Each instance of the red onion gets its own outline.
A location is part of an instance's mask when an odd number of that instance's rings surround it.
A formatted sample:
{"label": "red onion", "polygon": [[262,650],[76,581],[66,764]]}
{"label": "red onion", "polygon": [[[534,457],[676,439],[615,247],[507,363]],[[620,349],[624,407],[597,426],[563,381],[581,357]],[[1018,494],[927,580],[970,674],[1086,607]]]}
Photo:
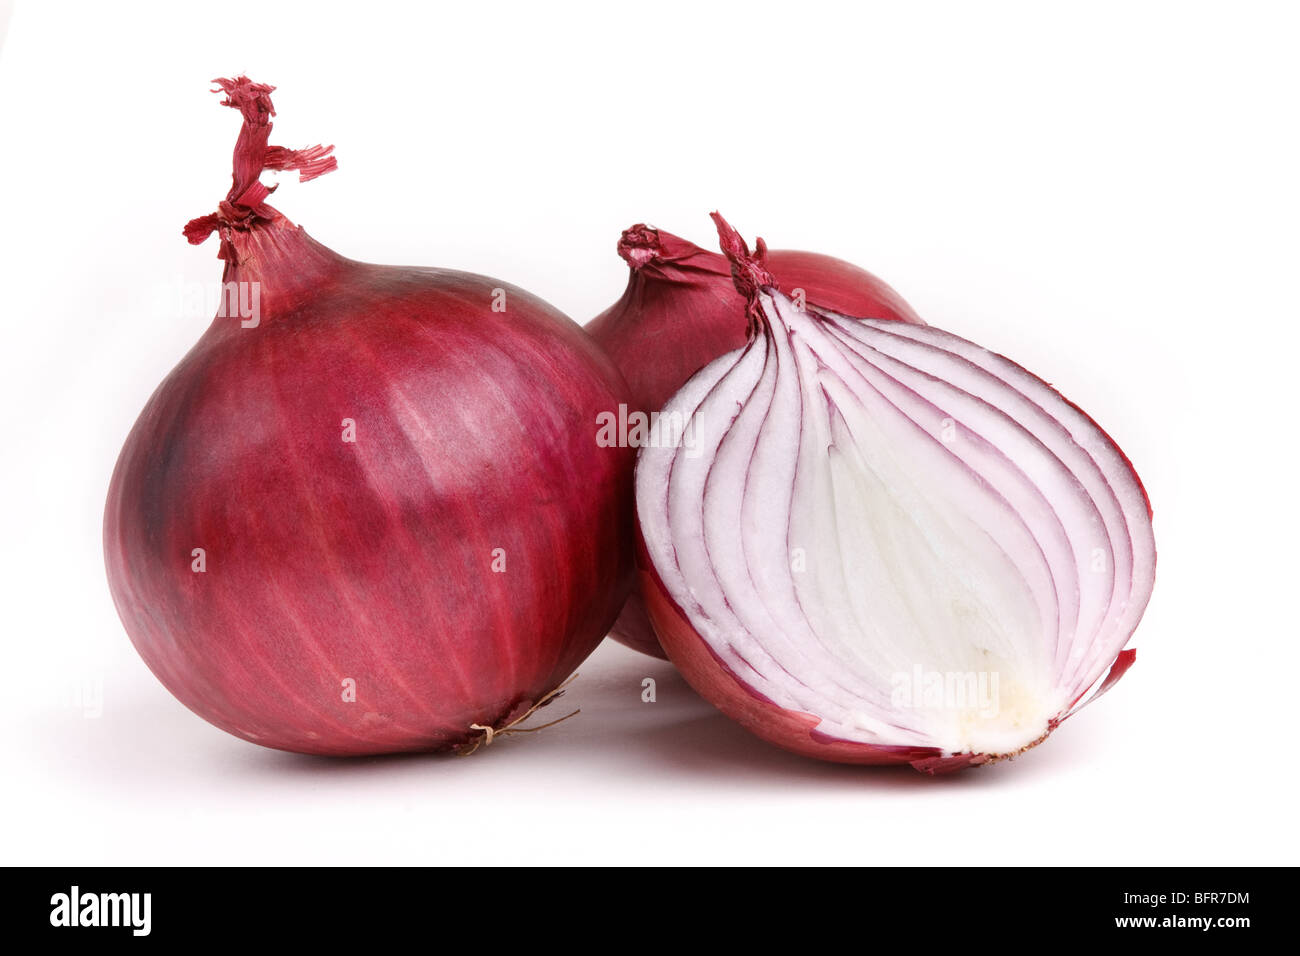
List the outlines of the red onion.
{"label": "red onion", "polygon": [[683,415],[691,443],[642,448],[636,478],[642,590],[650,617],[672,661],[701,694],[754,733],[794,752],[846,763],[905,763],[931,773],[987,762],[1032,748],[1085,702],[1109,688],[1133,662],[1135,651],[1123,650],[1144,611],[1154,582],[1155,552],[1147,495],[1125,455],[1087,415],[1021,366],[937,328],[889,321],[851,319],[824,308],[796,309],[761,259],[715,214],[723,244],[748,303],[749,342],[705,367],[666,405],[664,415]]}
{"label": "red onion", "polygon": [[[746,325],[736,321],[737,300],[728,259],[667,232],[640,223],[624,231],[617,249],[631,269],[628,284],[621,299],[586,325],[586,329],[612,357],[631,386],[634,402],[629,414],[658,412],[687,379],[711,360],[746,344]],[[843,314],[924,324],[897,292],[872,274],[838,258],[804,251],[767,250],[767,267],[792,295]],[[633,591],[610,635],[617,640],[644,653],[664,657],[638,594]]]}
{"label": "red onion", "polygon": [[218,231],[227,291],[260,315],[219,317],[154,393],[126,441],[110,486],[105,519],[105,552],[111,591],[126,629],[147,664],[178,700],[221,729],[268,747],[317,754],[345,755],[476,747],[544,701],[603,638],[631,584],[632,449],[601,447],[595,439],[597,417],[629,398],[619,372],[573,321],[524,290],[481,276],[441,269],[402,268],[358,263],[326,249],[264,202],[270,190],[257,180],[263,169],[298,169],[303,181],[335,168],[328,146],[296,152],[269,145],[272,87],[241,79],[216,81],[243,116],[232,189],[216,213],[190,222],[184,233],[194,244]]}

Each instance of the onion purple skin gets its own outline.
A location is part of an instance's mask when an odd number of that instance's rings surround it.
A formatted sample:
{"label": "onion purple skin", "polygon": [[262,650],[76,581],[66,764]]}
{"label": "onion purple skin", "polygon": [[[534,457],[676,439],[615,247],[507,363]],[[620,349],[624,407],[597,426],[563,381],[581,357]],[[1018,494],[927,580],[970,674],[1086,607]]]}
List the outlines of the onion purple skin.
{"label": "onion purple skin", "polygon": [[[331,254],[299,232],[288,243],[304,242],[316,261],[314,282],[267,299],[259,329],[220,317],[151,398],[126,443],[113,476],[105,515],[105,552],[113,597],[133,643],[152,671],[189,709],[236,736],[273,748],[312,754],[355,755],[450,749],[475,736],[470,724],[499,727],[561,683],[602,639],[631,585],[630,529],[632,450],[596,447],[595,417],[627,398],[619,373],[577,325],[536,297],[495,280],[450,271],[365,265]],[[193,548],[206,550],[206,572],[192,571]],[[356,442],[342,441],[342,419],[356,421]],[[495,289],[506,290],[507,312],[491,311]],[[355,681],[356,702],[343,701],[344,680]],[[505,573],[493,572],[496,554],[505,555]]]}
{"label": "onion purple skin", "polygon": [[[630,411],[657,412],[695,372],[719,356],[746,345],[748,332],[727,258],[667,232],[639,224],[624,231],[617,248],[630,267],[629,282],[622,297],[584,327],[615,362],[631,387],[633,398]],[[809,302],[841,314],[926,324],[892,287],[868,271],[832,256],[797,250],[767,250],[766,262],[784,290],[803,289]],[[651,656],[668,659],[650,622],[640,593],[633,590],[609,635],[620,643]]]}

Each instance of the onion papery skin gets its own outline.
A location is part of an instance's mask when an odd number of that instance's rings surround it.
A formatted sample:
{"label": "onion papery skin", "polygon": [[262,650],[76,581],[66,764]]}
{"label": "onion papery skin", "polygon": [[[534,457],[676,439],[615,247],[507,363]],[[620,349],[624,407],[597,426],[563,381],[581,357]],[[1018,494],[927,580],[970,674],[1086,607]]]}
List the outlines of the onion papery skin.
{"label": "onion papery skin", "polygon": [[[454,749],[481,737],[480,727],[504,727],[560,684],[603,638],[632,584],[632,450],[598,446],[596,418],[628,398],[622,376],[577,324],[535,296],[495,279],[448,270],[370,265],[340,257],[265,206],[243,225],[219,220],[226,282],[261,284],[261,317],[255,329],[220,315],[151,397],[125,443],[112,478],[105,512],[104,543],[110,589],[127,633],[147,665],[183,704],[224,731],[270,748],[337,756]],[[250,90],[242,78],[228,90],[250,124],[268,125],[269,87]],[[195,571],[195,548],[203,550],[204,570]]]}
{"label": "onion papery skin", "polygon": [[[584,326],[622,371],[633,392],[632,411],[657,412],[695,372],[717,357],[743,346],[748,341],[745,323],[737,320],[738,299],[728,259],[663,230],[638,223],[623,232],[617,248],[631,270],[623,297]],[[797,250],[766,250],[766,264],[784,290],[802,289],[809,302],[842,314],[925,324],[900,294],[872,273],[832,256]],[[665,659],[638,592],[632,592],[610,635],[617,641],[644,653]]]}
{"label": "onion papery skin", "polygon": [[[935,328],[848,317],[813,308],[799,311],[721,219],[724,246],[738,263],[737,282],[749,299],[752,339],[700,371],[663,409],[692,421],[695,447],[645,446],[637,463],[638,583],[645,607],[667,655],[697,692],[754,734],[792,752],[833,762],[910,765],[926,773],[944,773],[1016,755],[1040,743],[1065,719],[1115,685],[1136,659],[1127,645],[1153,590],[1156,558],[1149,500],[1128,459],[1099,426],[1049,385],[1003,357]],[[983,724],[955,711],[894,705],[889,678],[916,666],[973,659],[1005,678],[1004,706]],[[788,557],[803,544],[815,549],[832,536],[843,573],[838,580],[814,559],[811,583],[792,572]],[[843,477],[856,467],[891,491],[855,511]],[[924,555],[933,546],[936,564],[871,565],[872,555]],[[912,505],[895,520],[885,509],[900,500]],[[1006,630],[981,630],[967,621],[1008,623]],[[899,483],[915,463],[923,463],[912,484]],[[951,626],[926,631],[927,614]],[[942,526],[964,529],[947,539],[936,534]],[[908,613],[890,617],[893,597]],[[987,562],[954,560],[972,554],[987,556]],[[830,525],[810,520],[832,514]]]}

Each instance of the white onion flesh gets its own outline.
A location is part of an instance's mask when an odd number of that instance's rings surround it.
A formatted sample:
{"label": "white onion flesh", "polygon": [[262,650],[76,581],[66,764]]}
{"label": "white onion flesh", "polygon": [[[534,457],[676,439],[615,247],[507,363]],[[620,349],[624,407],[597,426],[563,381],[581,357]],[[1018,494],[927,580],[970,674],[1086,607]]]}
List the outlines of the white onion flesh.
{"label": "white onion flesh", "polygon": [[1154,582],[1155,549],[1145,492],[1124,456],[1092,421],[1045,383],[1006,359],[936,328],[801,309],[770,286],[756,293],[763,320],[750,345],[715,360],[686,384],[663,410],[662,417],[690,422],[684,442],[642,448],[637,475],[638,518],[647,553],[664,587],[700,637],[739,682],[781,707],[813,715],[826,738],[871,745],[936,748],[946,754],[1010,754],[1035,743],[1102,679],[1138,625]]}

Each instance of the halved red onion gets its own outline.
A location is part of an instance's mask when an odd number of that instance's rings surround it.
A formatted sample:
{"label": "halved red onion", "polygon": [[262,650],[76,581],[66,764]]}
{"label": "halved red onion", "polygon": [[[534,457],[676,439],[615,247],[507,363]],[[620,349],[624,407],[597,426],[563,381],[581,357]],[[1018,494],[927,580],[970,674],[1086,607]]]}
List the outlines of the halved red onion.
{"label": "halved red onion", "polygon": [[661,415],[682,422],[683,441],[642,448],[636,476],[642,594],[660,640],[674,663],[701,694],[762,738],[799,753],[843,762],[910,764],[926,772],[949,770],[1023,752],[1123,674],[1136,652],[1124,651],[1152,592],[1156,556],[1147,497],[1126,456],[1089,417],[1040,379],[1009,360],[935,327],[850,317],[810,306],[802,311],[780,291],[763,260],[715,213],[738,286],[749,300],[749,344],[710,363],[667,403]]}
{"label": "halved red onion", "polygon": [[[711,360],[746,343],[746,327],[735,319],[739,303],[727,258],[660,229],[637,223],[623,232],[616,248],[629,267],[628,285],[620,299],[586,325],[586,329],[620,368],[631,387],[633,403],[629,413],[656,413],[689,378]],[[893,288],[870,272],[838,258],[813,252],[780,249],[767,251],[767,266],[783,289],[818,306],[851,315],[923,324],[915,312]],[[613,638],[644,653],[665,657],[636,592],[630,596],[611,632]]]}

